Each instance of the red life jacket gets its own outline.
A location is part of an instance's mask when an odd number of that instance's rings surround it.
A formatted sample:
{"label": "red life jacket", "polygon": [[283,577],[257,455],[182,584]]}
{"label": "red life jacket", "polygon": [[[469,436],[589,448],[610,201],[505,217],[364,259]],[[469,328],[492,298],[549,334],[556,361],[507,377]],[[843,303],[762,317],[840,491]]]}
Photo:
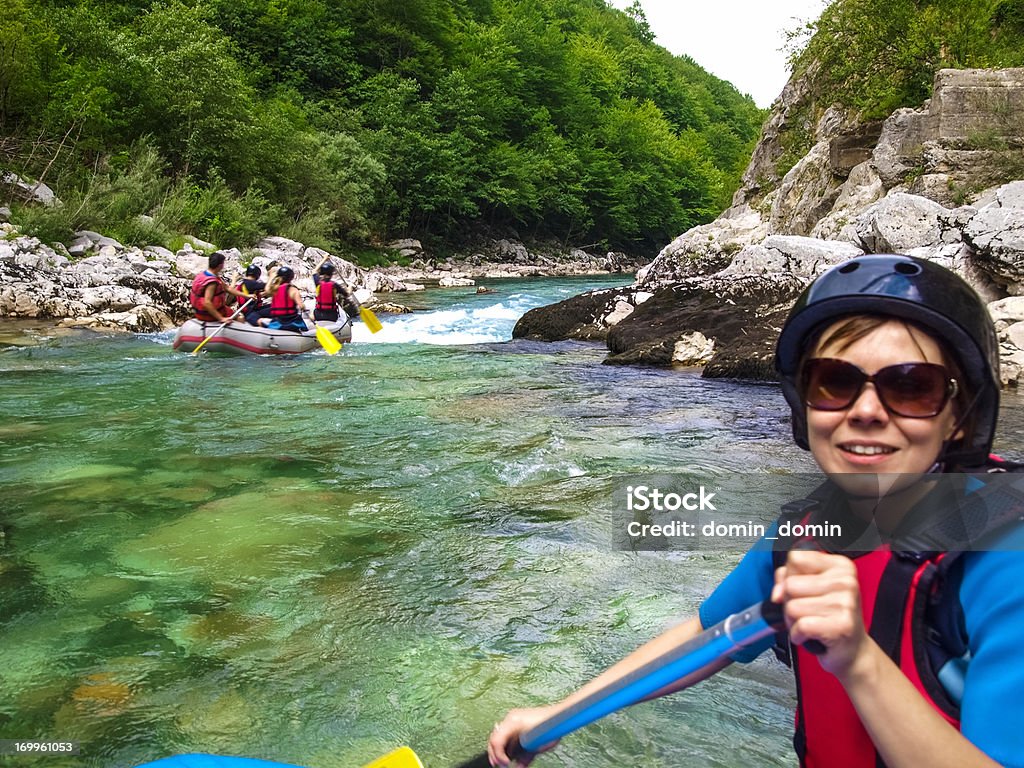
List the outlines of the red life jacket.
{"label": "red life jacket", "polygon": [[316,297],[316,309],[324,313],[336,312],[336,305],[335,284],[330,280],[322,280],[317,284]]}
{"label": "red life jacket", "polygon": [[227,294],[223,283],[219,277],[208,271],[203,271],[194,278],[190,293],[190,302],[195,312],[195,318],[205,322],[217,321],[216,317],[207,311],[204,298],[207,287],[211,284],[216,285],[213,297],[213,304],[219,313],[225,306],[225,298]]}
{"label": "red life jacket", "polygon": [[[916,561],[910,556],[918,553],[894,553],[885,547],[854,559],[860,585],[864,621],[869,633],[898,666],[922,697],[932,705],[947,722],[959,729],[959,707],[950,700],[925,654],[927,625],[922,620],[943,553]],[[872,741],[838,679],[823,668],[815,655],[800,646],[793,655],[793,668],[797,678],[798,701],[794,742],[801,765],[810,768],[875,768],[882,764]],[[886,618],[876,624],[872,620],[876,614]]]}
{"label": "red life jacket", "polygon": [[[848,553],[856,567],[860,587],[864,627],[885,653],[893,660],[923,698],[949,723],[959,729],[960,708],[937,677],[944,664],[967,654],[966,630],[960,625],[959,582],[947,576],[963,552],[929,547],[929,551],[894,551],[887,543],[869,553]],[[798,698],[794,744],[801,766],[808,768],[884,768],[884,764],[839,680],[822,667],[817,657],[803,647],[794,648],[783,633],[777,641],[776,652],[783,661],[792,666],[796,677]],[[992,505],[982,529],[971,535],[972,540],[988,536],[1024,518],[1024,499],[999,490],[980,504]],[[822,500],[816,493],[808,498],[785,506],[780,521],[812,522]],[[772,552],[776,567],[783,564],[793,540]],[[1009,469],[1010,465],[998,462],[997,469]]]}
{"label": "red life jacket", "polygon": [[270,314],[272,318],[283,323],[299,319],[299,309],[298,305],[291,297],[288,290],[292,287],[291,283],[282,283],[276,290],[272,298],[271,305]]}

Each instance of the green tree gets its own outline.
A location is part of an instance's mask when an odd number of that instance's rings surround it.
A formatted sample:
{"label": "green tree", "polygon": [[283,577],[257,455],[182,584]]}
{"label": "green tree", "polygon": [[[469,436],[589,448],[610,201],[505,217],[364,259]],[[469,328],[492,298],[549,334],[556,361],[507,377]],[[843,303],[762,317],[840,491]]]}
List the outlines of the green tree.
{"label": "green tree", "polygon": [[25,0],[6,0],[3,12],[0,16],[0,129],[5,129],[12,122],[21,119],[46,102],[48,84],[44,74],[44,69],[57,52],[56,38],[31,11]]}

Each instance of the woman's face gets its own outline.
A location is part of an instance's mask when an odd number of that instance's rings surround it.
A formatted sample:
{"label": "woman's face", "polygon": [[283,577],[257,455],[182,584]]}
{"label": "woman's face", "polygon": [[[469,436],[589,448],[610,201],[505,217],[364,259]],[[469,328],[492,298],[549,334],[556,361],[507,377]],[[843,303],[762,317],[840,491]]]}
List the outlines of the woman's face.
{"label": "woman's face", "polygon": [[[917,474],[926,472],[935,462],[945,441],[953,436],[956,419],[952,403],[948,402],[937,416],[926,418],[908,418],[889,413],[880,400],[874,383],[867,382],[853,403],[844,410],[834,411],[807,409],[808,435],[810,449],[817,463],[826,474],[856,473]],[[945,363],[938,343],[925,333],[896,320],[890,320],[848,345],[844,341],[830,342],[815,349],[811,357],[837,358],[854,364],[870,375],[888,366],[911,362]],[[827,340],[836,323],[824,332],[822,338]]]}

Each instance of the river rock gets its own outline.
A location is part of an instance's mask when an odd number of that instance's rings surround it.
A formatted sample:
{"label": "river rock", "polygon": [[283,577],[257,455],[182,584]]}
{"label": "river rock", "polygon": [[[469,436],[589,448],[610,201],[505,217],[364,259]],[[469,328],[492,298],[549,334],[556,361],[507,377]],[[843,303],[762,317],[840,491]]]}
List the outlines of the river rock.
{"label": "river rock", "polygon": [[535,308],[527,312],[517,322],[513,330],[513,339],[522,338],[545,341],[558,341],[567,339],[604,340],[607,336],[608,328],[602,320],[613,313],[617,303],[622,297],[623,292],[618,289],[605,289],[596,291],[591,291],[549,306]]}
{"label": "river rock", "polygon": [[282,237],[276,236],[271,236],[265,238],[258,243],[256,247],[268,257],[275,258],[282,261],[296,259],[301,257],[306,248],[302,243]]}
{"label": "river rock", "polygon": [[387,244],[387,248],[392,251],[396,252],[401,256],[408,258],[412,258],[419,257],[423,252],[423,247],[421,242],[416,239],[401,239]]}
{"label": "river rock", "polygon": [[716,344],[698,331],[690,334],[686,334],[675,342],[672,359],[673,363],[686,366],[704,366],[712,359]]}
{"label": "river rock", "polygon": [[829,267],[862,254],[862,249],[848,243],[821,240],[809,237],[774,235],[757,244],[746,247],[738,253],[729,267],[715,275],[720,278],[740,276],[782,274],[788,278],[793,277],[811,280]]}
{"label": "river rock", "polygon": [[403,282],[392,276],[380,271],[375,270],[367,273],[363,276],[362,284],[365,288],[374,293],[383,292],[400,292],[405,290],[405,286]]}
{"label": "river rock", "polygon": [[450,276],[446,276],[439,279],[439,287],[467,287],[475,285],[475,280],[468,278]]}
{"label": "river rock", "polygon": [[7,171],[0,171],[0,187],[7,188],[9,196],[26,202],[37,203],[47,207],[58,206],[62,204],[52,189],[42,182],[31,182],[26,180],[14,173]]}
{"label": "river rock", "polygon": [[759,213],[745,204],[729,210],[713,222],[693,228],[682,234],[665,247],[650,264],[638,270],[636,277],[637,284],[649,287],[671,284],[694,276],[716,272],[727,267],[735,254],[748,244],[762,240],[769,232]]}
{"label": "river rock", "polygon": [[93,330],[106,331],[112,330],[138,333],[155,332],[169,330],[177,325],[168,315],[155,307],[147,306],[136,306],[127,311],[121,312],[102,312],[85,317],[65,318],[58,324],[62,327],[84,328]]}
{"label": "river rock", "polygon": [[203,240],[197,237],[190,235],[185,235],[184,238],[185,242],[193,248],[206,253],[210,253],[217,250],[217,246],[214,244]]}
{"label": "river rock", "polygon": [[183,249],[176,254],[174,260],[174,270],[178,274],[188,278],[190,280],[208,267],[208,258],[196,251]]}
{"label": "river rock", "polygon": [[854,224],[858,236],[866,251],[874,253],[904,253],[915,248],[939,244],[943,238],[939,218],[948,211],[944,207],[929,199],[904,193],[894,192],[869,207],[857,217]]}
{"label": "river rock", "polygon": [[976,253],[976,262],[979,268],[1008,293],[1015,296],[1024,294],[1024,191],[1024,183],[1019,182],[999,188],[995,193],[995,200],[979,209],[963,227],[963,239]]}

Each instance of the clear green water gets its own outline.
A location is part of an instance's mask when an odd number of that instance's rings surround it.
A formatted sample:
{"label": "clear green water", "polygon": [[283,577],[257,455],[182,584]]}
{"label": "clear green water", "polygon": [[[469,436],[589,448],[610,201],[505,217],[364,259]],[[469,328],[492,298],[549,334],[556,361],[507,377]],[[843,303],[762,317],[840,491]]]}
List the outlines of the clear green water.
{"label": "clear green water", "polygon": [[[694,373],[602,367],[603,349],[589,345],[504,342],[521,312],[603,281],[590,279],[495,283],[497,294],[434,291],[414,298],[421,312],[385,320],[386,330],[331,357],[316,354],[294,359],[194,358],[171,352],[169,336],[125,337],[34,335],[0,348],[0,495],[0,737],[81,740],[81,757],[23,760],[33,765],[126,767],[172,753],[201,751],[257,757],[319,768],[359,766],[401,744],[410,744],[430,768],[454,765],[480,751],[491,725],[507,708],[544,702],[564,695],[662,628],[692,612],[736,556],[637,555],[611,551],[610,522],[598,509],[624,476],[657,470],[807,470],[807,457],[791,447],[782,399],[771,385],[703,381]],[[574,735],[536,764],[556,766],[788,765],[792,698],[787,671],[766,659],[679,695],[619,713]],[[1007,398],[1008,444],[1023,432],[1020,401]]]}

